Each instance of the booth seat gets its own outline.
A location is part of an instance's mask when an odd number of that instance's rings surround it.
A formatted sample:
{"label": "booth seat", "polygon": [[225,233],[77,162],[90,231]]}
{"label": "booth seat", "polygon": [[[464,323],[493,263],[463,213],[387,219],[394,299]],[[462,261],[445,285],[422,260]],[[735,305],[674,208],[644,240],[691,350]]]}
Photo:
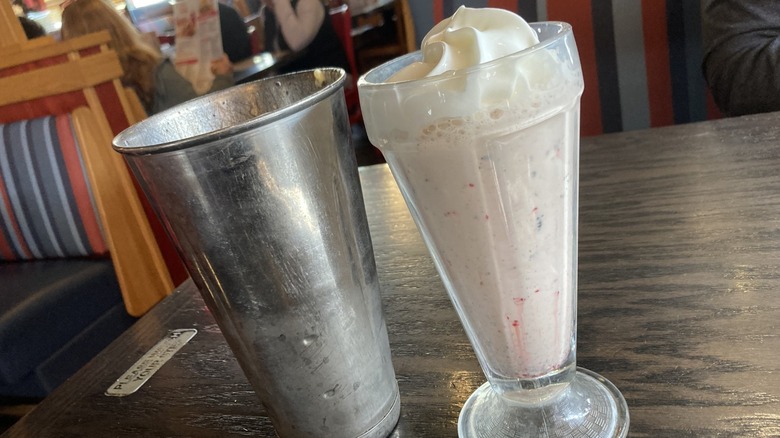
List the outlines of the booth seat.
{"label": "booth seat", "polygon": [[43,398],[81,367],[135,321],[126,311],[110,259],[82,260],[76,258],[15,263],[0,263],[0,280],[4,285],[0,295],[0,395],[8,397]]}
{"label": "booth seat", "polygon": [[17,20],[11,19],[10,4],[0,4],[0,153],[0,397],[43,397],[85,364],[125,329],[175,288],[162,246],[166,243],[157,239],[137,186],[121,156],[111,149],[111,140],[115,133],[144,116],[132,94],[118,82],[123,73],[116,53],[108,47],[109,33],[103,32],[61,42],[45,37],[27,41]]}

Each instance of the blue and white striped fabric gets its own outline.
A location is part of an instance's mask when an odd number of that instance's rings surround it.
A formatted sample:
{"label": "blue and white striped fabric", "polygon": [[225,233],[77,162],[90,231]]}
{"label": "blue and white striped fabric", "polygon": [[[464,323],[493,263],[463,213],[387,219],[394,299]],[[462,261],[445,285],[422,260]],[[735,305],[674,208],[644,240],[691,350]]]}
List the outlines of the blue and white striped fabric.
{"label": "blue and white striped fabric", "polygon": [[0,260],[22,260],[100,255],[107,253],[89,183],[77,139],[74,135],[70,116],[66,114],[21,121],[0,125]]}

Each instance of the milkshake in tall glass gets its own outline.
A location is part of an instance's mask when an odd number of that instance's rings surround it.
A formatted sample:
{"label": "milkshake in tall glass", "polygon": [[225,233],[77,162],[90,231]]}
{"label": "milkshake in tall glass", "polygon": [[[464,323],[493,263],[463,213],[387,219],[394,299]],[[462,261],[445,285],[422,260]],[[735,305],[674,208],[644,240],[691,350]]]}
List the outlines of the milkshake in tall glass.
{"label": "milkshake in tall glass", "polygon": [[[541,406],[554,407],[571,398],[572,384],[578,377],[575,361],[576,331],[577,212],[579,128],[579,102],[584,83],[571,29],[566,23],[540,23],[530,26],[520,17],[506,10],[460,8],[453,16],[434,27],[423,40],[423,50],[394,60],[369,72],[358,83],[368,137],[383,152],[427,244],[490,384],[481,388],[468,401],[461,416],[461,434],[479,436],[503,436],[478,422],[480,406],[491,405],[490,412],[523,410],[525,417],[514,428],[522,433],[550,430],[547,422],[537,430],[532,423],[551,414],[539,411]],[[621,436],[626,432],[628,420],[625,403],[616,388],[610,385],[601,401],[614,411],[622,407],[625,421],[613,418],[599,436]],[[581,400],[575,402],[575,409],[591,409]],[[587,371],[588,385],[600,382]]]}

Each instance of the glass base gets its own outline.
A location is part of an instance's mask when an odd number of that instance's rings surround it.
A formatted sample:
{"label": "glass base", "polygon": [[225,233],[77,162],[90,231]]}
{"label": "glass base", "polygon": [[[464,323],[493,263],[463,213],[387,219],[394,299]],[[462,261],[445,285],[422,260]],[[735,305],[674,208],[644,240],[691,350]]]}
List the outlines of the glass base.
{"label": "glass base", "polygon": [[470,396],[460,413],[458,424],[458,433],[460,438],[543,437],[553,437],[574,436],[591,438],[602,437],[626,437],[629,425],[629,415],[626,402],[619,390],[610,382],[594,372],[579,367],[573,381],[560,395],[547,403],[537,406],[519,405],[505,399],[494,392],[489,383],[485,383]]}

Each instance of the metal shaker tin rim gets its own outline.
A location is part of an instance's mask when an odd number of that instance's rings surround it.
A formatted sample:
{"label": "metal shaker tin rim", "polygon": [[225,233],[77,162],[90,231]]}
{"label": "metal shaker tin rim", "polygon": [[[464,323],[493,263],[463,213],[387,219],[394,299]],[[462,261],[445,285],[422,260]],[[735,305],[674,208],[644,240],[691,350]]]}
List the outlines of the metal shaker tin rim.
{"label": "metal shaker tin rim", "polygon": [[[210,143],[223,138],[234,136],[261,126],[266,125],[300,111],[318,102],[326,99],[336,92],[341,90],[346,79],[346,72],[341,68],[329,67],[300,71],[261,79],[232,87],[212,93],[201,96],[151,116],[123,130],[112,140],[112,146],[115,151],[127,155],[147,155],[177,151]],[[196,106],[207,101],[215,101],[226,95],[240,93],[244,90],[256,87],[267,82],[272,83],[281,82],[294,76],[313,75],[317,71],[325,73],[335,73],[336,79],[326,84],[319,90],[289,105],[272,111],[268,111],[233,125],[180,139],[156,144],[140,144],[132,145],[134,138],[144,138],[143,132],[152,129],[150,126],[158,124],[160,120],[171,117],[182,109],[188,106]]]}

